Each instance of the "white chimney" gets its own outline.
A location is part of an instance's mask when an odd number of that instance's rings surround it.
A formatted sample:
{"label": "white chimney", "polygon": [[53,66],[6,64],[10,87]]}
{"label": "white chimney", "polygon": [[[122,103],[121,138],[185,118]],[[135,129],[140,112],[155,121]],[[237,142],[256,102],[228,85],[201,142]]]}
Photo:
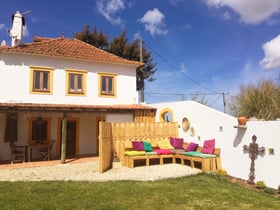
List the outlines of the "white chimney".
{"label": "white chimney", "polygon": [[9,32],[12,39],[12,46],[17,46],[21,44],[22,43],[23,27],[25,25],[25,21],[24,18],[19,11],[15,11],[17,12],[13,15],[12,16],[12,28]]}

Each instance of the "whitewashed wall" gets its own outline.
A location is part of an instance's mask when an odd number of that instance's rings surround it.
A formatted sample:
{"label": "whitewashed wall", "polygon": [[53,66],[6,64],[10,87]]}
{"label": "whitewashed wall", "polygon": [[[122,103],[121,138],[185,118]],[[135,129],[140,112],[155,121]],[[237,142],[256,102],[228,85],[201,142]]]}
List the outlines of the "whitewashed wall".
{"label": "whitewashed wall", "polygon": [[[36,56],[20,55],[13,55],[0,53],[0,102],[17,102],[40,103],[78,104],[93,104],[97,105],[120,104],[133,104],[138,103],[138,95],[136,89],[136,71],[135,67],[120,65],[113,65],[96,63],[81,61],[73,61],[69,59],[60,59]],[[49,95],[29,94],[30,84],[30,66],[49,67],[54,68],[53,81],[53,94]],[[86,96],[66,96],[65,85],[65,69],[84,70],[88,72],[87,77],[87,88]],[[98,72],[109,73],[117,73],[117,97],[112,98],[110,97],[98,97]]]}
{"label": "whitewashed wall", "polygon": [[[189,132],[184,132],[181,126],[179,130],[179,136],[184,138],[185,141],[199,143],[200,146],[203,146],[203,141],[209,139],[216,139],[216,147],[222,148],[221,149],[222,168],[229,174],[233,176],[248,180],[249,176],[250,160],[249,155],[243,152],[243,145],[249,145],[252,141],[252,136],[256,134],[259,147],[263,146],[266,150],[266,153],[263,157],[259,156],[255,162],[255,181],[264,181],[267,186],[277,188],[280,184],[280,132],[280,121],[247,121],[247,129],[233,128],[238,124],[237,119],[233,117],[193,101],[181,101],[177,102],[150,104],[149,105],[157,108],[157,114],[156,118],[158,122],[160,113],[163,109],[170,108],[173,112],[174,116],[173,121],[177,122],[181,125],[182,119],[186,116],[196,131],[195,136],[191,137]],[[274,155],[268,155],[268,148],[274,148]]]}

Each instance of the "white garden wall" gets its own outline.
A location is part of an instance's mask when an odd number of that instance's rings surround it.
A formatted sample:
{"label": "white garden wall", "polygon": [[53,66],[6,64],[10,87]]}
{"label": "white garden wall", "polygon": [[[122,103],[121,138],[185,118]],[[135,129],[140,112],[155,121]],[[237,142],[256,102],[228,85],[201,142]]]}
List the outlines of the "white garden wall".
{"label": "white garden wall", "polygon": [[[247,180],[249,176],[250,160],[249,155],[243,152],[243,145],[249,145],[252,141],[252,136],[256,134],[259,147],[265,147],[265,154],[263,157],[259,156],[255,162],[255,181],[264,181],[267,186],[277,188],[280,184],[280,132],[280,121],[247,121],[247,129],[237,128],[233,128],[238,124],[237,119],[233,117],[203,105],[193,101],[178,101],[180,102],[175,102],[152,104],[149,105],[157,108],[157,114],[156,119],[158,122],[160,118],[160,114],[163,110],[170,109],[173,113],[173,121],[178,122],[181,126],[182,118],[187,117],[191,125],[195,130],[195,135],[191,136],[189,131],[185,132],[180,125],[179,132],[179,136],[184,138],[185,141],[199,143],[200,146],[203,146],[203,141],[209,139],[216,139],[216,147],[221,148],[221,153],[222,167],[230,175]],[[273,147],[274,151],[274,155],[269,154],[268,149]]]}

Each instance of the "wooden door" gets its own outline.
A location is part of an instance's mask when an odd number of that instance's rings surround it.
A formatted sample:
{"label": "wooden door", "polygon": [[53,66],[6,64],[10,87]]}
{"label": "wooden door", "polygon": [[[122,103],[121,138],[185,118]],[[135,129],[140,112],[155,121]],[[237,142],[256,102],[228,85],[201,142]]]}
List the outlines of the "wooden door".
{"label": "wooden door", "polygon": [[[75,120],[67,120],[66,127],[66,157],[74,157],[76,154],[77,148],[77,121]],[[57,149],[57,155],[61,156],[61,148],[62,132],[61,127],[62,129],[62,120],[60,120],[60,123],[58,129],[60,132],[59,138],[58,140],[59,146]]]}
{"label": "wooden door", "polygon": [[66,138],[66,156],[68,157],[72,157],[76,155],[76,126],[76,121],[67,121],[67,125]]}

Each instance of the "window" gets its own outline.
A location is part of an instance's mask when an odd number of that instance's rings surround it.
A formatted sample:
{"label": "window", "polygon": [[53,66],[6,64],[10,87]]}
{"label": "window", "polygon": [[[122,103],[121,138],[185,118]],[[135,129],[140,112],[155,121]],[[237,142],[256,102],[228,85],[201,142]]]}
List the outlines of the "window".
{"label": "window", "polygon": [[29,132],[30,140],[29,138],[29,143],[42,142],[47,142],[50,138],[50,120],[49,118],[45,118],[40,117],[36,118],[30,119],[29,126],[30,128]]}
{"label": "window", "polygon": [[99,76],[99,95],[102,96],[116,96],[116,75],[114,74],[110,74],[100,73]]}
{"label": "window", "polygon": [[5,135],[4,142],[8,142],[17,141],[17,126],[18,122],[17,117],[18,119],[17,113],[7,113],[6,123],[5,130]]}
{"label": "window", "polygon": [[51,94],[52,92],[52,81],[53,69],[41,67],[30,67],[30,85],[31,93],[47,94]]}
{"label": "window", "polygon": [[86,85],[86,72],[84,71],[78,71],[66,70],[66,94],[69,95],[77,95],[77,94],[81,95],[85,95]]}
{"label": "window", "polygon": [[173,115],[174,117],[173,111],[169,108],[165,108],[160,112],[159,119],[160,117],[160,122],[173,122]]}

